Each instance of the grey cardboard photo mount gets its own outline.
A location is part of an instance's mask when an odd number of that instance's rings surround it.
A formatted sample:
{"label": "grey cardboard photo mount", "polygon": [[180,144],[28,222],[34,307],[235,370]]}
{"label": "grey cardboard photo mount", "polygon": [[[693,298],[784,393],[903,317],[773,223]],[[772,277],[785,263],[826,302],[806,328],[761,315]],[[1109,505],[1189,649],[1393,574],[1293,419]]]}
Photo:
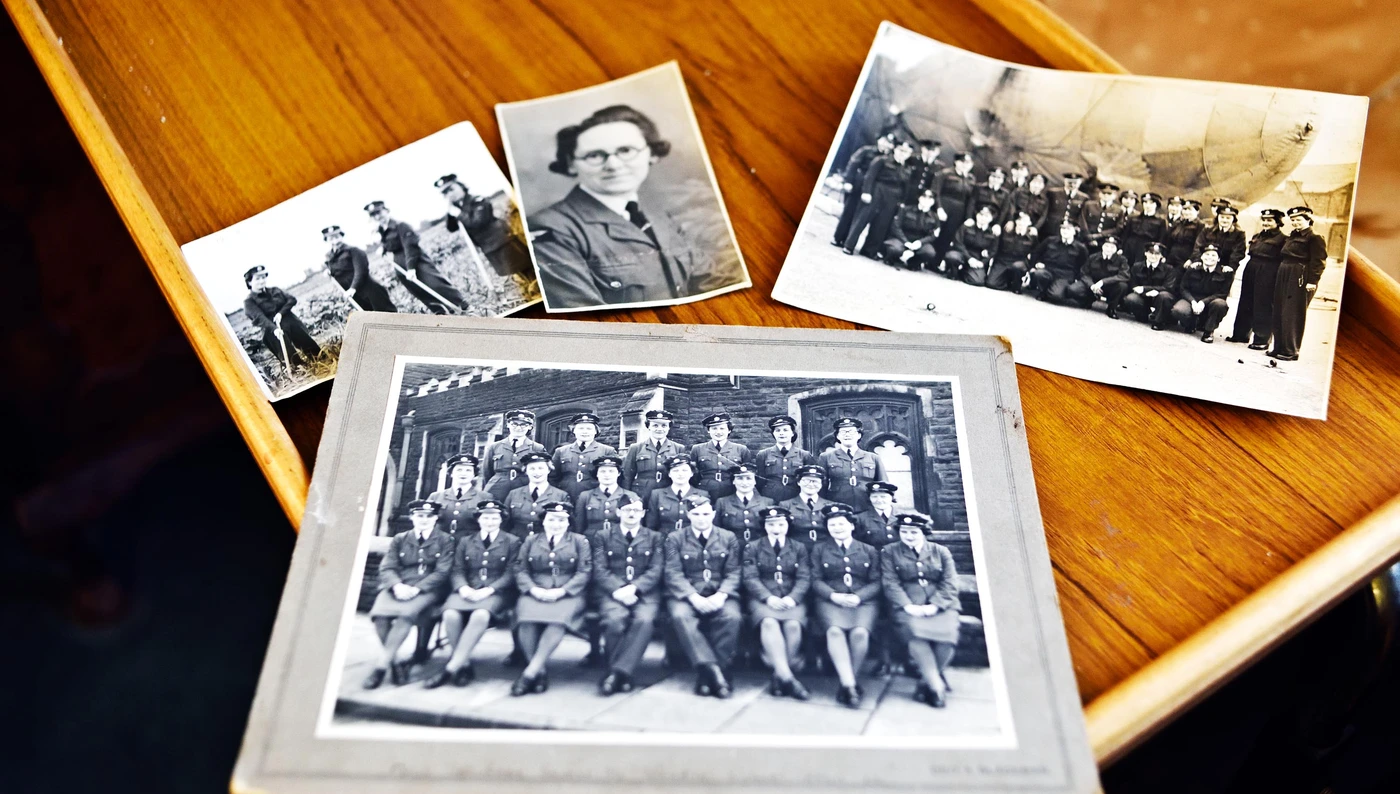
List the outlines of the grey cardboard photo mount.
{"label": "grey cardboard photo mount", "polygon": [[[1100,790],[1070,659],[1038,506],[1011,351],[999,337],[876,332],[426,317],[357,313],[351,317],[305,514],[231,786],[234,792],[538,791],[542,785],[558,791],[780,791],[784,790],[1092,792]],[[970,511],[974,510],[988,589],[984,609],[992,616],[1010,736],[1001,748],[929,746],[915,737],[853,737],[839,747],[782,736],[588,733],[572,731],[484,731],[416,726],[379,727],[360,738],[329,737],[322,731],[341,617],[361,578],[355,567],[376,478],[389,410],[398,402],[393,377],[403,356],[526,361],[538,366],[679,368],[789,373],[874,374],[954,381]]]}

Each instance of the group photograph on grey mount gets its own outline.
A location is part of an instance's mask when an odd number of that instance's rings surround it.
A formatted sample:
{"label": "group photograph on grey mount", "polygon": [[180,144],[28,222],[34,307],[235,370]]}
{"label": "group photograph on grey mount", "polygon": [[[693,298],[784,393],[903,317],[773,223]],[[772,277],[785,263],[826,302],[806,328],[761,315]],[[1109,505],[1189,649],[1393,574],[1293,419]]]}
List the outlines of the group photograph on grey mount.
{"label": "group photograph on grey mount", "polygon": [[[278,621],[244,749],[269,741],[250,766],[276,754],[317,780],[314,760],[482,781],[480,746],[491,745],[493,770],[514,769],[506,753],[575,748],[598,769],[570,768],[571,783],[662,752],[650,782],[714,777],[732,781],[806,777],[764,761],[776,751],[878,787],[899,780],[1048,782],[1055,791],[1081,791],[1093,774],[1036,505],[1010,353],[1000,339],[799,330],[402,317],[361,314],[353,317],[296,554]],[[827,763],[847,749],[889,760],[874,770]],[[547,775],[545,765],[510,774]],[[607,759],[581,749],[608,746]]]}
{"label": "group photograph on grey mount", "polygon": [[1081,378],[1311,418],[1325,419],[1357,175],[1368,104],[1366,97],[1220,83],[1061,71],[1015,65],[958,49],[886,22],[881,26],[772,294],[776,300],[828,315],[892,330],[1003,334],[1012,339],[1018,362]]}

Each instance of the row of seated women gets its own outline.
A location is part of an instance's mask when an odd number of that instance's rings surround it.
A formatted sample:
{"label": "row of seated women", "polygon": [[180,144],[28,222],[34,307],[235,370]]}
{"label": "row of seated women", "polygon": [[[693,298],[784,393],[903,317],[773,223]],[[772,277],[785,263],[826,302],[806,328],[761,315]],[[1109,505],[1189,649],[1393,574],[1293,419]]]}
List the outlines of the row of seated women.
{"label": "row of seated women", "polygon": [[603,696],[629,691],[662,609],[666,611],[675,643],[696,672],[695,694],[727,699],[732,693],[729,675],[744,624],[756,632],[762,661],[772,668],[771,694],[805,701],[811,696],[794,672],[809,619],[825,639],[826,654],[839,679],[838,703],[857,709],[865,693],[858,678],[878,624],[890,626],[920,674],[915,699],[941,709],[949,691],[944,673],[958,644],[960,610],[954,560],[948,549],[927,539],[928,518],[904,513],[891,519],[899,540],[879,548],[854,539],[855,517],[850,506],[834,502],[821,508],[827,533],[817,543],[789,531],[791,516],[783,506],[762,509],[763,534],[744,545],[735,533],[715,525],[715,509],[706,493],[696,490],[685,497],[686,525],[665,533],[644,527],[645,504],[630,493],[619,504],[617,524],[588,535],[570,531],[571,506],[561,501],[544,505],[540,528],[522,538],[502,530],[503,504],[489,497],[478,504],[477,530],[455,541],[438,527],[439,504],[425,500],[409,503],[413,529],[395,535],[379,569],[380,590],[370,612],[383,648],[363,687],[407,684],[410,670],[395,657],[415,625],[422,633],[440,613],[450,657],[444,668],[424,681],[424,687],[467,686],[475,679],[471,653],[489,627],[509,625],[528,662],[510,692],[517,697],[548,690],[547,661],[568,633],[582,632],[585,609],[591,602],[599,617],[608,671],[598,687]]}

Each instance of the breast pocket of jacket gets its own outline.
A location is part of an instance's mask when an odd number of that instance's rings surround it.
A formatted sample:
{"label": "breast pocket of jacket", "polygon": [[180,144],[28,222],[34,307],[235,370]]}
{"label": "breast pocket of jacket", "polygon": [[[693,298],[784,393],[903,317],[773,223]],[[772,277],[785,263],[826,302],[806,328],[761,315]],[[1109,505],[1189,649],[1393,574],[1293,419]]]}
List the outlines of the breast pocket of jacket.
{"label": "breast pocket of jacket", "polygon": [[876,473],[876,463],[872,460],[865,460],[860,463],[859,468],[861,475],[868,478],[874,478]]}

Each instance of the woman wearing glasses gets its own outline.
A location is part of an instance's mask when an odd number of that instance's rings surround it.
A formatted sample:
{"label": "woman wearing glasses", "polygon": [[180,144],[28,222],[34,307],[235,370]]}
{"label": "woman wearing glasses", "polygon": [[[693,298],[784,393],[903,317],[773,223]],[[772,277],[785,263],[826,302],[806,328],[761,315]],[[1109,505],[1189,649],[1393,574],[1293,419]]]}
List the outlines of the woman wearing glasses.
{"label": "woman wearing glasses", "polygon": [[581,122],[558,130],[556,156],[548,169],[575,180],[575,186],[563,199],[527,219],[544,295],[549,309],[585,308],[608,304],[672,301],[720,287],[706,283],[713,265],[668,209],[638,195],[653,166],[672,149],[649,117],[628,105],[614,105],[598,110]]}

